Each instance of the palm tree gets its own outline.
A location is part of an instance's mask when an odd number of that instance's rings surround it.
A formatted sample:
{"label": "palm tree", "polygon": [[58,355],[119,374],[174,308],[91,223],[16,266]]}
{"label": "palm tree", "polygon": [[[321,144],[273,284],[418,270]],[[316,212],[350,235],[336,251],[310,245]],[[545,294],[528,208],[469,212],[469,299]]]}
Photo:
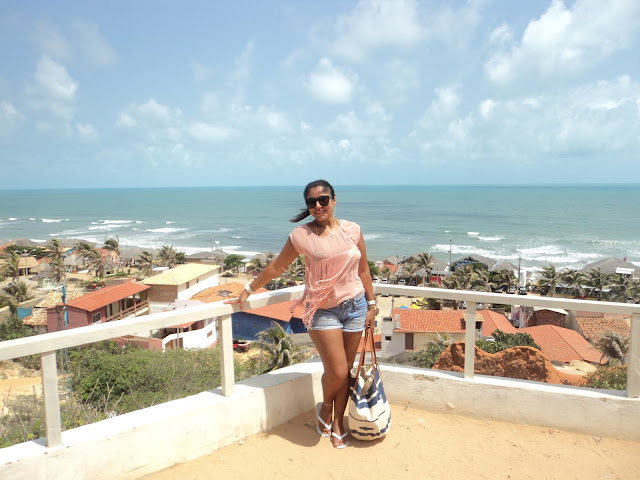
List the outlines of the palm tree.
{"label": "palm tree", "polygon": [[614,365],[624,364],[629,351],[629,340],[614,332],[607,332],[595,343],[595,347],[605,356],[609,358],[609,364]]}
{"label": "palm tree", "polygon": [[466,265],[463,267],[458,269],[448,278],[452,278],[456,289],[465,290],[472,290],[475,286],[480,284],[480,278],[478,274],[475,270],[473,265]]}
{"label": "palm tree", "polygon": [[20,274],[20,261],[21,257],[17,252],[13,251],[7,251],[2,257],[3,262],[1,270],[3,276],[12,277],[14,282],[18,282]]}
{"label": "palm tree", "polygon": [[429,254],[428,252],[424,252],[419,254],[416,261],[419,269],[424,269],[426,272],[426,281],[429,281],[433,267],[434,259],[433,255]]}
{"label": "palm tree", "polygon": [[628,275],[614,274],[612,278],[611,290],[607,300],[625,303],[630,299],[635,303],[640,291],[640,281],[635,279]]}
{"label": "palm tree", "polygon": [[584,295],[584,290],[582,286],[582,283],[584,279],[584,275],[576,269],[566,268],[560,272],[560,278],[562,282],[566,284],[568,291],[571,292],[574,297],[580,297]]}
{"label": "palm tree", "polygon": [[75,251],[82,256],[86,267],[91,271],[91,270],[95,271],[96,276],[103,278],[106,264],[106,260],[102,256],[102,252],[98,250],[91,244],[85,241],[78,241],[74,246]]}
{"label": "palm tree", "polygon": [[45,248],[47,252],[46,256],[54,261],[55,259],[60,260],[64,259],[65,253],[66,248],[62,245],[58,239],[50,239]]}
{"label": "palm tree", "polygon": [[139,256],[137,262],[137,266],[145,277],[149,277],[152,273],[153,268],[154,264],[153,254],[147,251],[143,251]]}
{"label": "palm tree", "polygon": [[34,297],[27,283],[23,281],[18,281],[8,285],[8,286],[3,287],[3,296],[10,309],[10,311],[13,315],[17,314],[18,305],[23,302],[31,299]]}
{"label": "palm tree", "polygon": [[158,258],[160,262],[163,266],[167,266],[171,268],[176,264],[176,253],[172,244],[171,246],[163,245],[158,253]]}
{"label": "palm tree", "polygon": [[492,280],[495,285],[495,288],[499,290],[502,289],[508,292],[510,291],[511,287],[517,283],[517,279],[515,273],[510,269],[505,268],[492,272]]}
{"label": "palm tree", "polygon": [[391,271],[387,266],[386,266],[381,269],[380,268],[379,275],[383,278],[387,280],[388,283],[389,277],[390,277],[392,272]]}
{"label": "palm tree", "polygon": [[542,267],[542,273],[541,278],[537,281],[537,286],[543,288],[547,287],[552,297],[555,296],[556,286],[560,281],[560,274],[552,264],[547,267]]}
{"label": "palm tree", "polygon": [[63,259],[54,259],[50,261],[49,267],[57,284],[63,283],[66,276],[66,271]]}
{"label": "palm tree", "polygon": [[284,274],[285,278],[289,281],[295,281],[304,279],[305,273],[305,259],[303,255],[299,255],[289,266]]}
{"label": "palm tree", "polygon": [[294,346],[289,335],[288,335],[280,324],[276,322],[272,322],[271,328],[262,331],[258,333],[258,339],[252,343],[252,348],[259,348],[267,354],[268,367],[263,372],[267,372],[294,364],[300,355],[298,348]]}
{"label": "palm tree", "polygon": [[488,271],[484,270],[480,270],[477,274],[477,281],[476,285],[482,290],[488,292],[492,292],[496,287],[496,283],[492,281],[492,275]]}
{"label": "palm tree", "polygon": [[58,239],[51,239],[46,246],[47,253],[47,257],[50,258],[50,262],[49,266],[53,274],[55,279],[58,284],[63,283],[66,273],[64,264],[65,248]]}
{"label": "palm tree", "polygon": [[604,272],[600,268],[596,269],[592,269],[586,273],[585,277],[585,281],[586,285],[598,291],[597,300],[601,302],[603,295],[603,290],[608,287],[612,285],[613,281],[612,275]]}
{"label": "palm tree", "polygon": [[415,277],[415,275],[418,269],[418,264],[413,261],[408,261],[403,264],[403,272],[408,278],[408,284],[412,284]]}
{"label": "palm tree", "polygon": [[106,239],[104,243],[103,248],[113,252],[119,257],[120,253],[119,242],[119,237],[117,236],[114,238],[110,238]]}

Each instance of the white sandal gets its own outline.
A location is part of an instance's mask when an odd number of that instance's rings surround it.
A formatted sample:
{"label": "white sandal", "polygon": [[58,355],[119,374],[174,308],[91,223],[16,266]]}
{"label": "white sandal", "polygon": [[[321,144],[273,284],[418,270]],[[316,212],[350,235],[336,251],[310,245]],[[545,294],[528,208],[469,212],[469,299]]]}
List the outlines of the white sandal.
{"label": "white sandal", "polygon": [[331,432],[333,424],[333,420],[328,424],[321,418],[319,414],[319,409],[317,412],[317,416],[316,429],[319,435],[323,437],[329,437],[330,435],[331,434],[321,430],[319,424],[318,426],[318,422],[320,422],[324,428],[330,432]]}
{"label": "white sandal", "polygon": [[[340,436],[334,432],[332,430],[331,435],[331,436],[336,438],[341,442],[348,434],[348,432],[346,432],[342,435]],[[344,448],[348,446],[350,442],[351,441],[347,440],[346,443],[342,443],[336,446],[333,447],[339,449],[340,449]]]}

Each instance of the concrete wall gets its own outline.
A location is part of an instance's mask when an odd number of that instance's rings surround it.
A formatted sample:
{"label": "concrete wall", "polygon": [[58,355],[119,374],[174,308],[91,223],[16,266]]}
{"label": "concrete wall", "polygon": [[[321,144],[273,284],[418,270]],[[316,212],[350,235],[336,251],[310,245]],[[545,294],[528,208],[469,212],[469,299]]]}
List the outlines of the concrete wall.
{"label": "concrete wall", "polygon": [[[40,440],[0,449],[0,477],[14,480],[135,479],[155,471],[208,454],[217,449],[262,431],[266,431],[314,407],[321,399],[320,379],[322,367],[319,361],[311,361],[259,376],[237,384],[233,396],[223,397],[219,389],[213,390],[71,430],[62,433],[63,447],[49,450]],[[462,374],[396,366],[383,366],[382,375],[386,393],[391,402],[441,413],[450,413],[477,418],[543,426],[598,436],[640,441],[640,399],[627,399],[622,392],[598,391],[509,379],[481,376],[466,381]]]}
{"label": "concrete wall", "polygon": [[174,285],[160,285],[152,284],[149,293],[149,301],[156,303],[171,303],[175,301],[178,297],[178,287]]}

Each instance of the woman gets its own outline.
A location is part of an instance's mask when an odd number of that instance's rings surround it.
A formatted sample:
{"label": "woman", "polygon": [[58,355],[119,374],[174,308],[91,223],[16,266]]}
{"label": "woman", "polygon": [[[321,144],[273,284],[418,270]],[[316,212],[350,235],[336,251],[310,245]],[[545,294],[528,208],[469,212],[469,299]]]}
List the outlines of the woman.
{"label": "woman", "polygon": [[374,294],[363,235],[358,225],[349,221],[336,219],[334,215],[336,199],[333,187],[326,180],[318,180],[308,184],[304,190],[304,197],[307,207],[291,221],[297,222],[311,215],[314,220],[293,230],[279,255],[253,281],[246,284],[245,289],[238,298],[226,302],[240,305],[241,309],[250,294],[262,287],[282,272],[301,254],[305,256],[305,291],[302,301],[306,308],[303,320],[320,355],[324,370],[322,377],[323,403],[317,414],[316,426],[319,434],[330,438],[334,447],[343,448],[349,444],[348,435],[342,423],[349,396],[349,376],[364,328],[374,326],[376,312]]}

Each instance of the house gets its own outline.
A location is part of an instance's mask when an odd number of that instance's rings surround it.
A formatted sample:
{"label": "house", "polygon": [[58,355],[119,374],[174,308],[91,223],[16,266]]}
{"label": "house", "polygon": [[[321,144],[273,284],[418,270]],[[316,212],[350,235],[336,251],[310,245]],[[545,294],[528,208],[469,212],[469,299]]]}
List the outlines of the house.
{"label": "house", "polygon": [[[382,328],[382,351],[387,355],[392,355],[407,350],[421,349],[426,343],[432,342],[432,337],[438,334],[447,336],[453,341],[464,341],[466,326],[466,310],[422,310],[406,308],[394,308],[392,317],[383,317]],[[481,310],[476,313],[476,330],[479,330],[483,337],[489,337],[497,329],[507,333],[517,333],[517,331],[505,316],[490,310]]]}
{"label": "house", "polygon": [[[258,308],[236,312],[232,313],[232,333],[235,338],[254,340],[258,338],[257,334],[262,331],[271,327],[272,321],[280,324],[287,333],[306,333],[306,329],[303,324],[301,319],[304,312],[302,305],[297,306],[292,313],[291,308],[296,302],[290,301]],[[210,303],[237,297],[244,290],[244,284],[233,282],[208,289],[194,296],[191,300]],[[260,289],[255,293],[265,293],[266,289]]]}
{"label": "house", "polygon": [[[449,275],[448,264],[441,260],[434,258],[432,263],[432,267],[430,272],[431,276],[427,278],[428,271],[423,268],[419,268],[410,276],[414,284],[416,279],[419,281],[416,283],[424,283],[433,280],[437,281],[436,278],[440,276]],[[403,277],[408,279],[409,276],[406,272],[406,264],[412,262],[416,262],[420,254],[415,254],[401,260],[397,266],[396,275],[399,279]]]}
{"label": "house", "polygon": [[185,300],[191,298],[198,293],[203,291],[211,287],[218,285],[218,274],[221,268],[217,265],[211,265],[192,263],[177,266],[174,268],[169,269],[158,275],[145,279],[142,283],[151,287],[149,294],[151,313],[156,313],[171,308],[171,304],[178,300]]}
{"label": "house", "polygon": [[616,333],[629,340],[631,332],[629,319],[622,318],[621,316],[605,316],[601,314],[583,312],[582,315],[575,317],[576,330],[586,339],[593,344],[596,344],[604,334],[611,332]]}
{"label": "house", "polygon": [[[27,307],[29,311],[22,320],[24,324],[30,326],[36,334],[48,333],[47,322],[47,309],[57,307],[62,301],[62,294],[59,290],[50,292],[43,298],[38,299],[31,307]],[[77,298],[85,294],[81,292],[67,292],[67,301]],[[57,318],[56,319],[56,326],[58,325]]]}
{"label": "house", "polygon": [[574,330],[553,325],[539,325],[541,326],[528,327],[521,330],[529,334],[545,354],[553,361],[568,363],[574,360],[579,360],[594,364],[605,364],[607,361],[606,357],[589,343],[584,337]]}
{"label": "house", "polygon": [[68,324],[64,326],[64,306],[60,303],[47,309],[47,332],[53,332],[57,330],[74,328],[121,319],[127,317],[145,314],[149,313],[148,291],[151,287],[132,281],[105,288],[68,300],[66,306]]}
{"label": "house", "polygon": [[31,256],[21,256],[18,263],[19,267],[19,276],[27,276],[33,274],[32,270],[39,266],[39,262],[35,257]]}
{"label": "house", "polygon": [[613,257],[612,257],[591,263],[578,271],[585,273],[595,269],[600,269],[603,273],[612,274],[616,274],[629,275],[633,278],[640,278],[640,267],[632,263],[626,261],[626,256],[623,260]]}
{"label": "house", "polygon": [[477,254],[473,254],[461,258],[453,262],[451,270],[455,271],[459,268],[475,263],[479,263],[486,266],[488,270],[491,270],[493,266],[497,263],[496,260],[491,259]]}
{"label": "house", "polygon": [[562,309],[531,307],[521,307],[512,309],[512,320],[518,328],[529,327],[544,325],[552,325],[565,328],[567,325],[567,311]]}

